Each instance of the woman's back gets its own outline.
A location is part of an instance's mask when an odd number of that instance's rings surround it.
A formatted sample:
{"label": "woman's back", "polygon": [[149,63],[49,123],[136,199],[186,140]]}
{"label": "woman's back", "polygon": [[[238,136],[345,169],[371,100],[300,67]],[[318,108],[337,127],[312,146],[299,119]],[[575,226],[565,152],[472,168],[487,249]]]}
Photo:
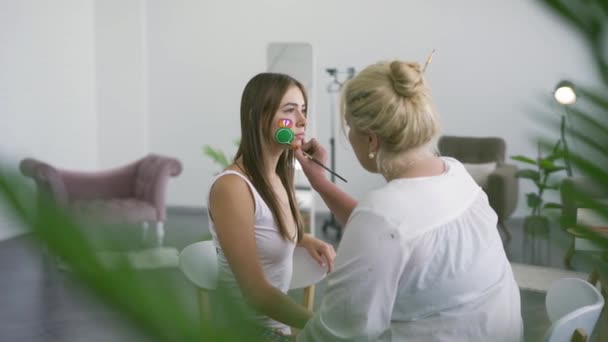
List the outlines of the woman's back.
{"label": "woman's back", "polygon": [[[311,322],[316,325],[331,320],[327,326],[341,326],[344,330],[334,329],[329,336],[322,335],[328,329],[306,329],[305,333],[321,333],[310,340],[455,341],[518,341],[523,335],[519,291],[515,282],[496,227],[496,215],[489,206],[486,195],[473,181],[459,162],[450,158],[443,158],[448,170],[441,176],[395,179],[362,200],[352,214],[343,238],[336,261],[336,272],[329,277],[330,285],[325,296],[323,312]],[[350,321],[337,323],[343,310],[349,310]]]}
{"label": "woman's back", "polygon": [[[497,229],[497,217],[489,205],[486,195],[468,176],[460,163],[445,159],[451,170],[428,184],[398,184],[419,181],[403,179],[389,184],[389,192],[397,196],[401,190],[402,195],[417,194],[413,201],[407,201],[399,211],[409,256],[401,277],[392,317],[394,334],[410,338],[423,338],[431,334],[435,340],[453,340],[459,337],[471,340],[516,341],[523,335],[522,327],[519,290],[516,284]],[[415,189],[419,186],[427,189]]]}

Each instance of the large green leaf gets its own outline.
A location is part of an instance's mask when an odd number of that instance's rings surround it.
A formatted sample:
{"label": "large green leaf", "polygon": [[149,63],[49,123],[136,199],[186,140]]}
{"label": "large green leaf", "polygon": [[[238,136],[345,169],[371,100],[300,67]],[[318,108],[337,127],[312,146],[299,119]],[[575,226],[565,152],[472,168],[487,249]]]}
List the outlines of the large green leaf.
{"label": "large green leaf", "polygon": [[540,179],[540,174],[538,171],[530,169],[525,169],[521,170],[516,171],[516,177],[525,179],[529,179],[535,181],[541,180]]}
{"label": "large green leaf", "polygon": [[536,185],[540,188],[538,189],[551,190],[559,190],[560,186],[561,185],[551,184],[553,185],[543,184],[538,184]]}
{"label": "large green leaf", "polygon": [[209,145],[204,145],[203,150],[204,154],[211,158],[214,162],[218,164],[223,168],[229,167],[230,163],[227,158],[225,154],[225,153],[218,149],[213,148]]}
{"label": "large green leaf", "polygon": [[597,109],[603,110],[604,112],[608,112],[608,99],[606,95],[602,96],[598,92],[585,87],[577,87],[577,92],[579,93],[597,107]]}
{"label": "large green leaf", "polygon": [[537,164],[536,160],[526,157],[522,155],[515,155],[517,156],[512,156],[511,159],[529,164],[535,165]]}
{"label": "large green leaf", "polygon": [[539,206],[542,202],[542,199],[535,193],[527,193],[526,195],[527,201],[527,205],[531,208],[535,208]]}
{"label": "large green leaf", "polygon": [[539,163],[540,168],[544,170],[543,171],[547,173],[551,173],[563,170],[565,169],[565,167],[556,165],[552,160],[545,159],[541,159]]}
{"label": "large green leaf", "polygon": [[[591,57],[592,63],[601,79],[602,84],[593,91],[581,84],[576,84],[577,95],[582,105],[578,103],[563,108],[571,119],[567,130],[570,147],[569,161],[577,177],[584,177],[594,185],[593,193],[574,192],[562,190],[562,196],[591,209],[608,220],[608,205],[595,197],[599,193],[608,193],[608,129],[608,57],[605,38],[608,31],[608,0],[573,1],[565,0],[539,0],[578,33],[583,42],[587,47]],[[581,226],[581,230],[587,230],[588,238],[608,250],[608,238],[604,235]],[[597,269],[608,274],[608,262],[600,262],[588,255],[584,255],[585,261],[593,265]],[[545,116],[542,121],[543,125],[559,131],[561,124],[549,116]],[[549,149],[549,140],[545,139],[544,148]]]}
{"label": "large green leaf", "polygon": [[554,166],[556,167],[548,168],[544,168],[545,173],[549,174],[557,172],[564,170],[566,170],[566,167],[562,166]]}
{"label": "large green leaf", "polygon": [[[5,207],[19,220],[30,229],[37,238],[48,247],[49,251],[58,256],[68,265],[74,276],[95,293],[105,302],[117,308],[121,314],[153,340],[172,341],[217,341],[256,340],[251,338],[254,327],[251,323],[243,324],[241,331],[222,331],[215,329],[207,322],[201,322],[197,314],[184,305],[183,298],[179,296],[183,291],[183,287],[178,287],[175,280],[159,273],[151,274],[142,272],[132,268],[126,257],[120,257],[110,266],[97,254],[90,238],[71,216],[48,199],[42,198],[38,201],[31,192],[26,191],[27,187],[22,178],[0,168],[0,206]],[[249,322],[244,319],[245,315],[225,300],[226,310],[234,312],[234,319]],[[38,204],[34,211],[33,202]],[[103,237],[109,241],[109,236]]]}
{"label": "large green leaf", "polygon": [[553,162],[557,160],[563,159],[566,155],[566,153],[564,149],[562,148],[558,148],[549,155],[543,159]]}
{"label": "large green leaf", "polygon": [[563,207],[560,203],[550,202],[546,203],[543,206],[544,209],[562,209]]}

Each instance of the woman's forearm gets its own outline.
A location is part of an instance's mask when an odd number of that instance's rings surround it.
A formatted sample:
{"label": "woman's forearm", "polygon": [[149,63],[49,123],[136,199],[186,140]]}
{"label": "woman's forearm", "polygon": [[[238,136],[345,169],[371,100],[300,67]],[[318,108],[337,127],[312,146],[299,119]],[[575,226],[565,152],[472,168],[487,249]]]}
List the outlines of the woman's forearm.
{"label": "woman's forearm", "polygon": [[312,313],[303,306],[296,302],[290,297],[274,287],[270,286],[265,292],[263,297],[252,301],[252,306],[259,312],[275,320],[295,328],[302,329],[307,322],[312,317]]}
{"label": "woman's forearm", "polygon": [[344,227],[353,210],[357,206],[357,201],[351,196],[342,190],[335,184],[325,179],[316,184],[312,184],[314,189],[318,192],[327,206],[342,226]]}

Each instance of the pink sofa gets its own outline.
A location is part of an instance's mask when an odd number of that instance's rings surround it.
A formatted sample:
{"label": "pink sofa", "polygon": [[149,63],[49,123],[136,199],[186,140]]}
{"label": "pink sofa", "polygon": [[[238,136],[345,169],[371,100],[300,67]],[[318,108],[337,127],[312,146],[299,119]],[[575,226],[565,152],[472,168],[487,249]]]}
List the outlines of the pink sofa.
{"label": "pink sofa", "polygon": [[182,163],[176,159],[154,154],[150,154],[127,165],[112,169],[94,172],[83,172],[59,169],[41,161],[29,158],[22,160],[19,166],[22,174],[33,179],[37,185],[39,196],[48,196],[78,218],[84,220],[93,220],[100,223],[142,223],[146,235],[150,223],[155,223],[158,242],[162,243],[164,235],[164,222],[166,218],[165,198],[167,185],[169,178],[177,176],[182,172]]}

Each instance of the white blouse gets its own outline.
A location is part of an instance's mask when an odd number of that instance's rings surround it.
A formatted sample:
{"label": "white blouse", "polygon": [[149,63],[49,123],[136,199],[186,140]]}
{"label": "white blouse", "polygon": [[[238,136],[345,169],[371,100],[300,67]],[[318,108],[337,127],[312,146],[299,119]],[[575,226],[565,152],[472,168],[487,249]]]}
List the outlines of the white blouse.
{"label": "white blouse", "polygon": [[297,341],[523,341],[523,326],[520,309],[520,294],[497,229],[497,216],[490,206],[486,195],[456,159],[443,157],[447,170],[440,176],[398,179],[371,193],[359,203],[349,218],[335,261],[334,271],[328,275],[328,286],[319,310],[298,336]]}

